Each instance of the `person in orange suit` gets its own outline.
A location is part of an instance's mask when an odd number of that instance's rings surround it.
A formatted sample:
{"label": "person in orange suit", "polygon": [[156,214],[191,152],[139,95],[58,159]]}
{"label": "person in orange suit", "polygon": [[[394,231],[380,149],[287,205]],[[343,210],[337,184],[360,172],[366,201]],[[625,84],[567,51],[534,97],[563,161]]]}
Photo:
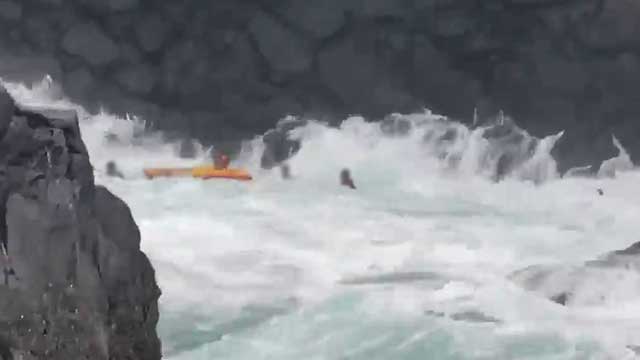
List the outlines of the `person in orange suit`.
{"label": "person in orange suit", "polygon": [[230,158],[225,154],[219,152],[215,152],[214,155],[214,168],[219,170],[223,169],[227,169],[230,163]]}

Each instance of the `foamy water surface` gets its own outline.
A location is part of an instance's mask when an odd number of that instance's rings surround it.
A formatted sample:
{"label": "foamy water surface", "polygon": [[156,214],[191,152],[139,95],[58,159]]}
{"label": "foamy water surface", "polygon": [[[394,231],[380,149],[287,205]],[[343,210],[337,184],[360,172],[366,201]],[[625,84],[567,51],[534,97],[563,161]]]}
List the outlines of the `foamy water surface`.
{"label": "foamy water surface", "polygon": [[[293,180],[281,180],[278,171],[259,170],[260,140],[250,141],[231,166],[248,168],[256,181],[244,182],[173,179],[145,180],[141,171],[144,166],[183,166],[206,161],[204,149],[196,160],[177,159],[175,144],[165,144],[157,134],[140,135],[143,126],[136,120],[120,119],[107,114],[91,115],[81,113],[81,129],[96,170],[96,180],[128,202],[142,233],[142,247],[152,260],[162,292],[160,332],[166,359],[633,359],[629,346],[640,345],[640,285],[634,270],[592,281],[577,280],[573,286],[588,296],[566,308],[550,301],[538,292],[527,291],[508,278],[513,272],[531,265],[580,265],[609,251],[625,248],[637,240],[640,205],[640,173],[625,166],[613,179],[559,178],[549,152],[558,136],[543,139],[537,151],[502,181],[495,184],[488,175],[495,164],[494,149],[482,138],[481,129],[471,130],[428,113],[403,116],[415,126],[408,136],[387,136],[378,126],[355,117],[332,129],[314,121],[292,133],[302,141],[302,150],[289,161]],[[11,83],[9,88],[21,101],[61,106],[73,105],[51,96],[44,83],[31,90]],[[338,187],[338,172],[345,167],[350,168],[358,190]],[[102,170],[109,159],[117,162],[128,179],[107,178]],[[455,128],[455,138],[436,142],[432,134]],[[106,133],[117,133],[120,142],[107,141]]]}

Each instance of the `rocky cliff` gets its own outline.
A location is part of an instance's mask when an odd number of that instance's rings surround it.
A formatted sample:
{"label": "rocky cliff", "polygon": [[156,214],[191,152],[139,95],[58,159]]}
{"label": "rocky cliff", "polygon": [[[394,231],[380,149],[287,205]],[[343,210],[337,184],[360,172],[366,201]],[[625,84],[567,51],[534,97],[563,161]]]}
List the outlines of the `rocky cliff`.
{"label": "rocky cliff", "polygon": [[446,115],[471,120],[475,109],[480,117],[493,116],[500,108],[515,118],[519,125],[540,136],[568,129],[557,150],[563,168],[597,162],[615,154],[610,134],[614,132],[635,159],[640,155],[640,144],[632,140],[640,133],[638,89],[640,85],[640,4],[634,0],[231,0],[202,1],[120,0],[1,0],[0,5],[0,76],[31,80],[45,72],[62,83],[67,93],[84,103],[118,112],[129,111],[147,116],[164,130],[176,130],[212,142],[265,132],[284,114],[306,114],[337,121],[346,114],[359,113],[375,118],[393,111],[409,111],[425,106]]}
{"label": "rocky cliff", "polygon": [[160,294],[152,267],[147,258],[140,250],[140,234],[127,205],[103,187],[94,185],[93,170],[81,136],[75,111],[31,108],[15,103],[5,90],[0,88],[0,268],[0,359],[160,359],[160,344],[155,328],[158,318],[157,300]]}

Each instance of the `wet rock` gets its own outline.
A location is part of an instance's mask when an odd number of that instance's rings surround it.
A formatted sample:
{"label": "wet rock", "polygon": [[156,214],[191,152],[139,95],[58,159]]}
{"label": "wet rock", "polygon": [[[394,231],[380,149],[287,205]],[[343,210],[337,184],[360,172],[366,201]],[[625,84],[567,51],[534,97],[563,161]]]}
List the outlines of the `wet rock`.
{"label": "wet rock", "polygon": [[346,1],[346,3],[352,3],[357,11],[362,13],[363,15],[371,17],[393,17],[402,18],[410,14],[411,8],[405,0],[368,0],[366,1]]}
{"label": "wet rock", "polygon": [[157,77],[153,68],[146,64],[139,64],[141,65],[129,66],[118,71],[115,75],[116,81],[126,90],[135,94],[147,94],[152,90],[156,82]]}
{"label": "wet rock", "polygon": [[439,283],[443,282],[442,275],[434,272],[423,272],[419,271],[411,272],[405,272],[400,271],[396,272],[385,272],[373,275],[351,276],[341,280],[340,283],[347,285],[361,285],[378,284],[401,283],[424,282],[434,282]]}
{"label": "wet rock", "polygon": [[[530,136],[509,119],[500,117],[498,122],[485,128],[483,136],[487,141],[490,148],[491,156],[496,160],[493,179],[498,182],[511,173],[524,163],[534,155],[539,144],[539,140]],[[539,181],[535,174],[531,174],[535,182]]]}
{"label": "wet rock", "polygon": [[468,15],[453,12],[447,16],[440,16],[435,19],[433,29],[434,33],[443,37],[450,37],[461,36],[473,30],[475,20]]}
{"label": "wet rock", "polygon": [[74,25],[64,36],[62,40],[62,46],[65,51],[70,54],[79,56],[86,60],[90,65],[105,65],[117,59],[119,55],[119,49],[113,40],[106,35],[95,23],[89,22]]}
{"label": "wet rock", "polygon": [[81,138],[76,111],[28,107],[18,103],[13,109],[7,135],[0,140],[3,155],[0,159],[0,213],[0,236],[7,258],[2,254],[1,270],[4,278],[0,285],[0,356],[5,357],[7,353],[23,358],[77,359],[160,359],[160,343],[155,331],[158,318],[157,300],[160,294],[151,265],[140,249],[140,234],[127,205],[105,188],[95,186],[89,157]]}
{"label": "wet rock", "polygon": [[[327,85],[345,104],[362,106],[370,98],[372,90],[375,86],[376,80],[380,75],[375,62],[375,58],[370,54],[359,49],[354,39],[349,38],[339,43],[326,48],[318,56],[319,70],[323,80]],[[359,64],[353,67],[352,64]]]}
{"label": "wet rock", "polygon": [[311,53],[306,42],[272,17],[264,12],[257,12],[250,24],[249,28],[252,35],[255,38],[261,53],[266,58],[273,70],[284,72],[304,72],[310,68],[312,60]]}
{"label": "wet rock", "polygon": [[640,346],[634,345],[630,345],[626,347],[628,348],[632,351],[637,355],[640,355]]}
{"label": "wet rock", "polygon": [[81,98],[85,96],[94,83],[94,78],[91,73],[87,68],[82,67],[74,70],[64,76],[64,87],[66,92],[72,96],[81,97]]}
{"label": "wet rock", "polygon": [[623,301],[625,296],[628,296],[628,284],[637,282],[640,277],[638,273],[640,269],[640,243],[635,243],[625,249],[611,252],[578,265],[534,265],[517,271],[509,276],[511,280],[528,290],[536,292],[552,301],[564,306],[592,304],[599,304],[605,301],[608,297],[617,298]]}
{"label": "wet rock", "polygon": [[[207,124],[192,116],[180,121],[156,121],[166,130],[208,141],[209,134],[222,126],[248,138],[271,128],[282,115],[288,113],[319,114],[333,124],[353,113],[379,119],[390,113],[416,111],[424,107],[451,118],[470,121],[477,107],[482,119],[502,109],[530,133],[539,137],[564,130],[568,131],[553,151],[562,171],[578,166],[593,165],[595,169],[614,152],[608,138],[614,132],[628,148],[631,159],[640,158],[640,148],[632,137],[640,130],[637,88],[640,81],[638,6],[635,0],[594,0],[572,1],[531,0],[497,1],[457,0],[402,0],[218,1],[198,8],[189,2],[161,2],[134,0],[37,0],[38,7],[19,0],[0,0],[0,25],[4,34],[1,41],[0,74],[4,80],[34,82],[48,74],[58,81],[64,73],[65,93],[94,111],[100,106],[118,113],[135,113],[141,100],[163,110],[139,115],[150,118],[187,108],[193,111],[219,114],[221,121]],[[500,167],[510,167],[506,159]]]}
{"label": "wet rock", "polygon": [[[102,15],[100,16],[109,15],[112,13],[122,14],[122,13],[134,10],[140,6],[140,0],[77,0],[77,4],[78,3],[90,11],[94,15]],[[42,0],[40,1],[57,2],[61,0]]]}
{"label": "wet rock", "polygon": [[599,49],[611,49],[633,47],[637,48],[640,44],[640,26],[636,20],[640,14],[640,4],[632,0],[608,0],[602,2],[602,8],[597,17],[591,22],[585,23],[580,29],[579,33],[583,41],[591,47]]}
{"label": "wet rock", "polygon": [[305,3],[293,0],[286,5],[283,12],[286,19],[296,26],[309,32],[318,38],[325,38],[334,34],[345,24],[345,14],[349,1],[335,0],[330,0],[319,2],[309,2]]}
{"label": "wet rock", "polygon": [[429,39],[420,36],[415,39],[415,51],[413,55],[413,88],[418,98],[423,100],[426,107],[435,112],[455,118],[471,118],[474,111],[474,106],[479,98],[480,90],[477,80],[452,67],[446,58],[446,54],[437,49]]}
{"label": "wet rock", "polygon": [[498,319],[480,312],[471,310],[472,311],[468,311],[452,314],[451,319],[456,321],[460,321],[476,323],[500,323],[502,322]]}
{"label": "wet rock", "polygon": [[5,87],[0,87],[0,139],[4,136],[7,129],[12,120],[14,109],[14,102],[12,98],[4,88]]}
{"label": "wet rock", "polygon": [[284,120],[286,121],[281,121],[275,129],[270,130],[263,135],[263,141],[265,148],[261,160],[261,168],[270,169],[293,156],[300,148],[300,142],[289,137],[289,132],[299,126],[303,126],[306,122],[297,120]]}
{"label": "wet rock", "polygon": [[139,249],[140,243],[140,234],[128,207],[124,202],[102,186],[96,186],[95,201],[97,205],[95,209],[97,218],[100,224],[102,234],[108,238],[119,248],[123,250],[135,250]]}
{"label": "wet rock", "polygon": [[139,0],[108,0],[107,2],[109,6],[112,10],[119,11],[129,11],[134,9],[139,6]]}
{"label": "wet rock", "polygon": [[24,82],[30,85],[41,80],[48,75],[57,80],[61,78],[62,71],[59,62],[54,58],[50,56],[30,57],[32,56],[16,56],[5,53],[0,55],[0,76],[7,81],[19,81]]}
{"label": "wet rock", "polygon": [[584,67],[570,60],[564,59],[559,56],[547,55],[553,53],[553,49],[546,47],[537,51],[540,58],[536,63],[536,67],[537,75],[542,86],[549,90],[564,93],[576,93],[582,91],[586,85],[588,78]]}
{"label": "wet rock", "polygon": [[0,338],[0,359],[5,360],[13,360],[13,356],[11,352],[10,348],[6,340],[2,338]]}
{"label": "wet rock", "polygon": [[0,18],[9,21],[14,21],[19,20],[22,16],[22,5],[16,2],[8,0],[0,1]]}
{"label": "wet rock", "polygon": [[158,14],[150,14],[137,24],[135,31],[136,36],[141,47],[144,51],[151,52],[159,50],[164,43],[169,29],[166,25],[167,20]]}

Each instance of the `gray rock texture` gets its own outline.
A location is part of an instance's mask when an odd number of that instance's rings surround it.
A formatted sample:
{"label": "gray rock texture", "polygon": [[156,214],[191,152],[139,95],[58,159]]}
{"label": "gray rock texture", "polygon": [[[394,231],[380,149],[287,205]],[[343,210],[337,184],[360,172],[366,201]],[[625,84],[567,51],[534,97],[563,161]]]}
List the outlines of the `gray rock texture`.
{"label": "gray rock texture", "polygon": [[3,276],[0,282],[0,359],[161,359],[160,344],[155,328],[159,317],[157,303],[160,293],[151,264],[140,250],[140,234],[127,205],[104,187],[94,185],[93,171],[86,148],[82,140],[75,111],[33,108],[15,103],[4,89],[0,89],[0,234],[0,267]]}
{"label": "gray rock texture", "polygon": [[232,141],[268,131],[286,114],[318,116],[335,124],[350,114],[361,114],[375,121],[394,111],[411,111],[425,108],[470,123],[475,110],[480,119],[494,117],[500,109],[536,137],[566,131],[554,154],[562,169],[591,165],[594,169],[617,152],[609,140],[614,133],[636,161],[640,155],[639,95],[640,79],[640,6],[636,0],[282,0],[229,0],[176,2],[157,0],[4,0],[0,2],[0,76],[31,81],[45,72],[63,83],[67,93],[91,109],[102,107],[117,113],[137,113],[158,128],[196,137],[209,145],[221,140]]}

